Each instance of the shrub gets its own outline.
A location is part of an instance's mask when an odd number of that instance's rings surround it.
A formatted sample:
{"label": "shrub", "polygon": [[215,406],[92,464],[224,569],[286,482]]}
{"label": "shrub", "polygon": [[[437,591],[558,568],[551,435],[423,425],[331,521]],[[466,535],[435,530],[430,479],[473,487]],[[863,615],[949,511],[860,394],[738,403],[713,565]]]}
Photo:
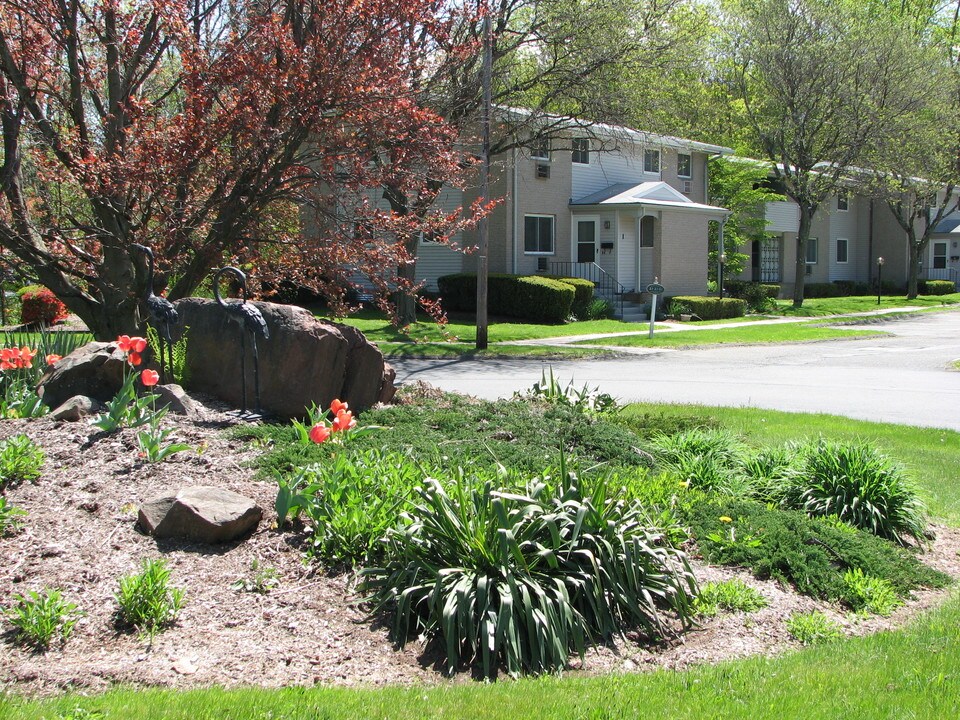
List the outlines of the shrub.
{"label": "shrub", "polygon": [[836,515],[845,522],[903,545],[911,538],[922,544],[926,523],[923,505],[913,484],[906,478],[903,468],[865,443],[840,443],[821,440],[806,451],[802,462],[790,475],[785,492],[784,502],[787,506],[801,510],[812,516]]}
{"label": "shrub", "polygon": [[15,483],[33,481],[39,477],[44,460],[43,450],[34,443],[27,435],[19,434],[0,441],[0,489]]}
{"label": "shrub", "polygon": [[[488,311],[494,315],[513,317],[540,322],[563,322],[570,316],[575,294],[574,286],[542,276],[519,276],[503,274],[490,274],[488,278]],[[476,275],[462,273],[439,277],[437,281],[444,307],[450,310],[476,311]]]}
{"label": "shrub", "polygon": [[732,495],[749,495],[749,486],[741,469],[741,458],[745,448],[732,434],[724,430],[705,430],[697,428],[691,430],[670,435],[662,434],[654,436],[652,444],[655,456],[663,464],[675,472],[681,480],[689,483],[690,487],[710,492],[720,492]]}
{"label": "shrub", "polygon": [[393,611],[392,638],[400,645],[424,631],[441,639],[449,670],[479,658],[486,678],[494,675],[501,662],[509,673],[555,671],[565,667],[572,649],[583,656],[586,643],[594,638],[607,639],[628,627],[639,627],[655,637],[670,634],[663,613],[675,613],[684,625],[690,623],[696,586],[684,553],[667,546],[661,533],[644,525],[639,505],[626,506],[600,482],[587,493],[568,483],[550,489],[539,483],[524,495],[496,490],[488,483],[481,489],[470,489],[461,482],[447,490],[431,479],[408,517],[408,526],[388,533],[385,567],[364,569],[362,586],[378,608]]}
{"label": "shrub", "polygon": [[71,633],[80,615],[75,604],[66,602],[59,590],[46,589],[42,592],[28,591],[26,595],[15,595],[16,606],[7,611],[7,616],[16,629],[17,638],[22,642],[40,649],[46,649],[54,639],[58,637],[65,642]]}
{"label": "shrub", "polygon": [[805,283],[803,293],[805,298],[825,298],[840,297],[844,295],[844,286],[834,283]]}
{"label": "shrub", "polygon": [[842,632],[839,624],[831,620],[819,610],[805,613],[791,613],[786,622],[787,630],[795,640],[805,645],[813,645],[835,640],[842,638]]}
{"label": "shrub", "polygon": [[868,575],[858,568],[845,572],[844,579],[847,589],[845,596],[847,602],[854,611],[888,616],[902,603],[889,581]]}
{"label": "shrub", "polygon": [[592,281],[579,278],[551,276],[542,276],[570,285],[574,288],[574,299],[571,308],[571,314],[579,320],[589,319],[589,311],[594,297],[595,285]]}
{"label": "shrub", "polygon": [[119,624],[132,627],[151,638],[160,630],[173,622],[183,605],[184,597],[182,589],[169,587],[170,572],[163,560],[143,559],[141,573],[120,578],[119,589],[115,597],[118,604],[117,620]]}
{"label": "shrub", "polygon": [[585,315],[583,319],[588,320],[596,320],[609,319],[614,316],[614,308],[610,301],[600,297],[593,297],[588,306]]}
{"label": "shrub", "polygon": [[49,289],[38,286],[29,286],[18,291],[21,303],[21,322],[26,325],[38,324],[51,325],[67,317],[68,313],[67,308]]}
{"label": "shrub", "polygon": [[950,294],[957,292],[956,285],[953,281],[941,280],[926,280],[918,282],[918,290],[920,294],[936,296]]}
{"label": "shrub", "polygon": [[766,607],[769,603],[760,592],[738,579],[733,579],[728,581],[718,582],[710,582],[703,585],[694,605],[696,613],[703,616],[715,616],[721,611],[751,613]]}
{"label": "shrub", "polygon": [[339,453],[322,463],[310,464],[289,476],[278,478],[279,488],[276,505],[279,526],[290,516],[294,517],[302,513],[309,519],[311,531],[308,555],[329,564],[357,563],[378,557],[382,547],[378,542],[388,528],[395,524],[399,513],[414,496],[414,490],[423,480],[423,472],[405,455],[377,450],[369,450],[352,456]]}
{"label": "shrub", "polygon": [[824,599],[849,602],[847,586],[842,577],[846,570],[860,568],[866,574],[889,581],[899,595],[904,595],[920,586],[939,587],[948,581],[945,575],[921,564],[913,553],[866,532],[847,526],[841,528],[826,520],[811,518],[797,511],[775,509],[751,500],[732,500],[696,502],[686,513],[686,519],[705,561],[748,568],[760,579],[775,578],[791,583],[801,593]]}
{"label": "shrub", "polygon": [[[742,298],[746,303],[751,312],[760,313],[766,312],[775,307],[775,300],[771,298],[766,287],[756,283],[750,283],[745,286]],[[779,286],[775,286],[779,290]]]}
{"label": "shrub", "polygon": [[793,443],[778,447],[764,448],[748,456],[743,460],[742,469],[747,477],[752,490],[753,497],[765,502],[771,502],[779,504],[783,499],[786,488],[787,479],[799,458],[800,448]]}
{"label": "shrub", "polygon": [[696,315],[703,320],[712,320],[729,318],[744,317],[746,310],[746,301],[736,298],[719,298],[695,296],[677,296],[671,299],[671,312],[677,312],[678,302],[685,311]]}

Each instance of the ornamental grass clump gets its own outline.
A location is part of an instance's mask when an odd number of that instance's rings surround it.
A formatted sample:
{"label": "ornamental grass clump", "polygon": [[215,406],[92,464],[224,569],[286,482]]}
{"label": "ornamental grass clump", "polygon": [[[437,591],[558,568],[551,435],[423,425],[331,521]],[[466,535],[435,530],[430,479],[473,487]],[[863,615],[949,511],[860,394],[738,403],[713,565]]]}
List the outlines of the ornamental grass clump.
{"label": "ornamental grass clump", "polygon": [[807,449],[799,466],[789,474],[783,501],[785,506],[801,510],[812,517],[836,516],[846,523],[902,545],[908,545],[911,539],[924,544],[926,526],[925,509],[912,482],[908,479],[903,468],[864,442],[843,443],[821,440]]}
{"label": "ornamental grass clump", "polygon": [[652,438],[654,455],[661,464],[676,473],[681,481],[689,482],[691,487],[705,491],[734,496],[750,496],[751,485],[743,470],[744,446],[732,433],[724,430],[694,428],[677,434],[659,434]]}
{"label": "ornamental grass clump", "polygon": [[628,628],[639,628],[655,638],[672,634],[666,615],[675,615],[685,627],[692,622],[696,584],[684,552],[670,547],[660,530],[649,527],[639,504],[626,504],[599,482],[586,493],[571,479],[551,487],[535,480],[523,494],[497,490],[489,481],[478,488],[461,479],[448,488],[429,478],[401,526],[386,533],[385,565],[362,571],[362,585],[376,610],[389,610],[393,616],[391,636],[399,646],[422,633],[438,638],[445,653],[448,672],[479,659],[484,677],[494,677],[501,665],[508,673],[560,671],[567,665],[571,651],[583,656],[587,642],[612,638]]}
{"label": "ornamental grass clump", "polygon": [[141,573],[121,578],[115,598],[118,604],[117,621],[119,625],[131,627],[152,639],[157,632],[174,622],[184,602],[183,590],[169,586],[170,572],[163,560],[143,559]]}

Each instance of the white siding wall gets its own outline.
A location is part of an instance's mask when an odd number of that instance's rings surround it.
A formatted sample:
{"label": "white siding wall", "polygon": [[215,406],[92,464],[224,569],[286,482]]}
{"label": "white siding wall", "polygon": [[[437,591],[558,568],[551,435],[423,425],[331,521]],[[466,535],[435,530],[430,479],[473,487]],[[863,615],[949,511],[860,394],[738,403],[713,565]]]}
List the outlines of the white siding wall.
{"label": "white siding wall", "polygon": [[[597,248],[596,263],[613,278],[617,278],[616,231],[616,220],[615,213],[610,212],[600,215]],[[602,243],[614,243],[614,250],[605,253],[601,252]],[[604,229],[604,222],[610,222],[610,228]]]}
{"label": "white siding wall", "polygon": [[[648,181],[660,180],[660,173],[643,173],[643,147],[630,145],[617,150],[606,152],[591,152],[591,163],[587,165],[573,163],[572,199],[577,199],[601,191],[614,184],[628,182],[635,184]],[[663,154],[661,154],[661,168],[664,160]]]}
{"label": "white siding wall", "polygon": [[[856,198],[850,197],[847,211],[838,211],[837,206],[837,198],[830,198],[830,204],[829,281],[842,280],[854,280],[856,275],[857,251],[857,242],[859,231],[857,225]],[[837,238],[843,238],[847,239],[848,258],[846,263],[837,263]]]}
{"label": "white siding wall", "polygon": [[[418,249],[416,275],[417,281],[427,281],[426,288],[433,291],[437,290],[436,278],[443,275],[461,272],[463,268],[463,254],[443,244],[421,242]],[[450,188],[442,191],[434,205],[447,215],[460,208],[463,202],[463,194],[460,189]],[[462,238],[459,233],[451,237],[450,242],[460,246]]]}
{"label": "white siding wall", "polygon": [[799,225],[799,207],[792,201],[776,201],[765,203],[765,216],[767,224],[766,229],[773,233],[791,232],[797,233]]}

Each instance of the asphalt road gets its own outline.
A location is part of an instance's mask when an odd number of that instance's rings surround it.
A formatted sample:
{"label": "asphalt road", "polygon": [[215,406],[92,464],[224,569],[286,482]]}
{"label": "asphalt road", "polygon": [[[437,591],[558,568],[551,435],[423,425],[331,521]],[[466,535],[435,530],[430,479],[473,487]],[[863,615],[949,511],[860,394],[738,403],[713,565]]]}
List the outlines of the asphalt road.
{"label": "asphalt road", "polygon": [[646,354],[614,359],[541,361],[533,359],[415,360],[392,360],[400,383],[423,380],[441,388],[493,399],[529,389],[549,365],[564,384],[572,379],[576,386],[597,387],[623,401],[694,403],[718,406],[755,407],[798,412],[823,412],[855,418],[920,426],[949,428],[960,431],[960,372],[948,369],[960,356],[960,311],[921,315],[869,325],[891,334],[880,338],[762,346],[717,346],[684,350],[659,350]]}

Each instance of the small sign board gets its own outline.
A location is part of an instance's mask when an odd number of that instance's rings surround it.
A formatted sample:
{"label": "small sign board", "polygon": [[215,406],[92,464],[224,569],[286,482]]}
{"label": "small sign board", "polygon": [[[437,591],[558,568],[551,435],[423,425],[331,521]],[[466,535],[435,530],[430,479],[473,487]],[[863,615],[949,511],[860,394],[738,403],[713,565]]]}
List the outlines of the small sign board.
{"label": "small sign board", "polygon": [[657,295],[664,293],[665,290],[664,286],[658,283],[651,283],[646,287],[646,291],[652,294]]}

